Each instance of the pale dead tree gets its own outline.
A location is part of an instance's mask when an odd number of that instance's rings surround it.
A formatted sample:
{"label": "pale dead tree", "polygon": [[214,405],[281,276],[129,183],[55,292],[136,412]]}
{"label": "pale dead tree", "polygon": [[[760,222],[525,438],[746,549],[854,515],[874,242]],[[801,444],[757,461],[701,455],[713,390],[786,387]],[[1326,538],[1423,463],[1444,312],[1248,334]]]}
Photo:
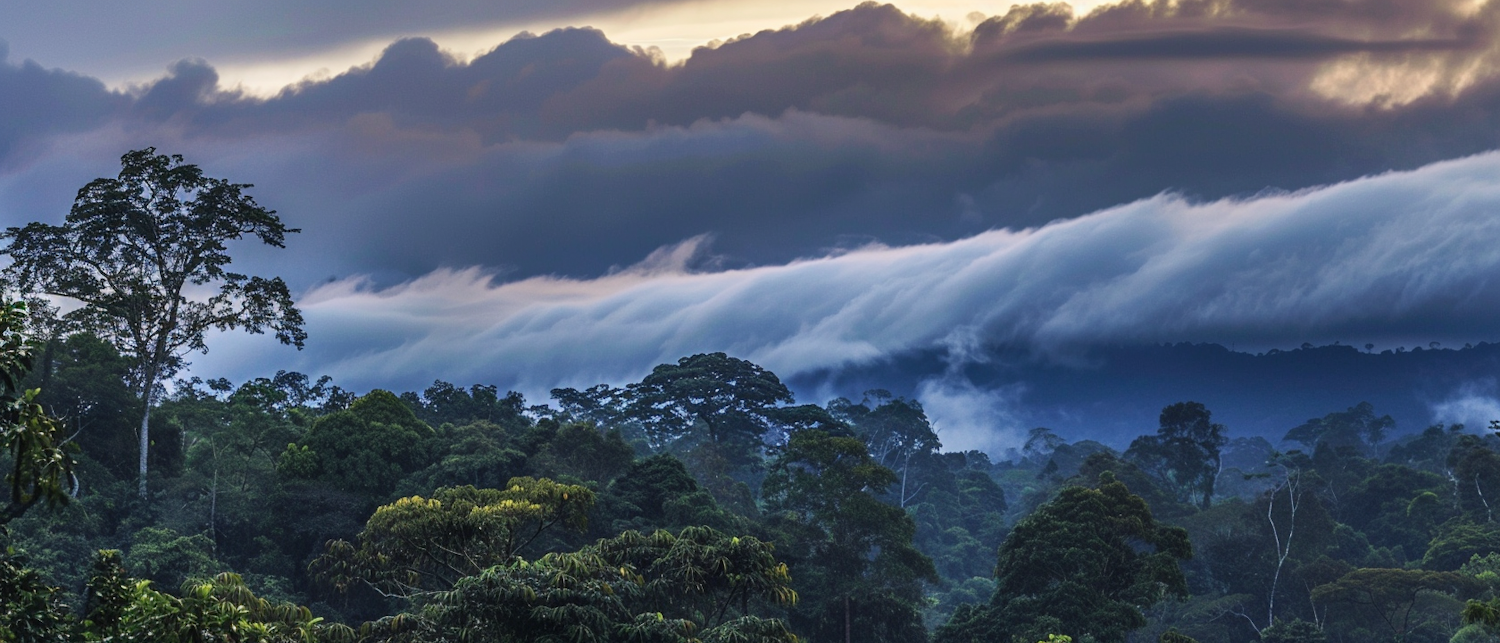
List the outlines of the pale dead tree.
{"label": "pale dead tree", "polygon": [[[1301,469],[1292,467],[1279,459],[1273,463],[1282,470],[1282,477],[1269,492],[1266,515],[1274,540],[1277,561],[1268,594],[1267,628],[1274,622],[1274,613],[1277,587],[1285,564],[1290,555],[1293,537],[1295,533],[1297,512],[1302,502],[1302,490]],[[1286,492],[1287,520],[1285,526],[1278,525],[1275,514],[1278,494]]]}

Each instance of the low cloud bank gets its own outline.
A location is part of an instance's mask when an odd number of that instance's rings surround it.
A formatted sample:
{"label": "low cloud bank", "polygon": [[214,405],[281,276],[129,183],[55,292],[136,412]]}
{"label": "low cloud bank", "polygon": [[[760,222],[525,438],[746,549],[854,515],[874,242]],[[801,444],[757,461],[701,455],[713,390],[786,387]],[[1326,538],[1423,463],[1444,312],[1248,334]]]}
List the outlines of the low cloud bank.
{"label": "low cloud bank", "polygon": [[[1251,346],[1431,340],[1452,344],[1495,339],[1492,322],[1500,312],[1500,190],[1500,152],[1293,193],[1196,204],[1168,194],[1033,229],[992,231],[953,242],[899,247],[874,246],[767,267],[701,272],[709,247],[702,237],[660,250],[636,266],[587,280],[540,276],[505,282],[485,269],[446,269],[385,289],[359,277],[339,280],[312,289],[301,298],[311,338],[297,369],[328,374],[352,388],[421,388],[436,378],[493,383],[540,397],[551,387],[633,381],[658,364],[697,352],[722,351],[757,362],[784,376],[874,362],[909,351],[942,348],[956,364],[984,346],[1024,346],[1038,357],[1064,359],[1089,346],[1165,341],[1209,341]],[[251,376],[287,366],[290,351],[263,351],[264,342],[222,337],[214,354],[196,360],[204,373]],[[965,394],[962,383],[935,382],[925,387],[935,407]],[[992,415],[1004,415],[1005,400],[996,398]],[[949,424],[974,424],[954,413]]]}
{"label": "low cloud bank", "polygon": [[1489,427],[1489,423],[1500,418],[1500,390],[1495,379],[1487,378],[1479,381],[1470,382],[1460,387],[1448,397],[1431,405],[1433,421],[1446,424],[1463,424],[1471,431],[1484,431]]}

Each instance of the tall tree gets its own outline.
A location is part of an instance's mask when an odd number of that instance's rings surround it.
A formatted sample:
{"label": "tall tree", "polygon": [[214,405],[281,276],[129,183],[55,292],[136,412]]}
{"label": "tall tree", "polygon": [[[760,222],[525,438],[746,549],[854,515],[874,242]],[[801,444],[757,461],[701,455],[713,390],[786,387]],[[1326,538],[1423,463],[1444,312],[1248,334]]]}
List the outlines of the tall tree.
{"label": "tall tree", "polygon": [[315,575],[342,593],[359,584],[392,596],[411,597],[452,588],[463,577],[475,575],[492,566],[512,562],[523,549],[554,528],[583,531],[596,498],[588,487],[563,484],[546,479],[512,478],[505,489],[480,489],[469,486],[438,489],[430,499],[415,495],[377,508],[358,537],[358,546],[343,540],[329,541],[325,553],[309,566]]}
{"label": "tall tree", "polygon": [[706,442],[716,445],[731,459],[750,458],[758,452],[767,433],[780,424],[776,411],[780,404],[794,401],[791,392],[774,374],[755,364],[720,353],[685,356],[676,365],[660,364],[642,381],[629,387],[628,415],[640,420],[653,447],[661,448],[681,438],[695,434]]}
{"label": "tall tree", "polygon": [[1105,471],[1098,488],[1068,487],[1016,525],[1001,547],[995,573],[998,585],[989,606],[962,606],[936,634],[937,643],[964,643],[1008,640],[1025,635],[1032,641],[1056,631],[1081,639],[1088,636],[1102,643],[1122,642],[1129,632],[1148,624],[1142,610],[1171,595],[1186,597],[1188,584],[1177,562],[1190,558],[1193,552],[1185,530],[1157,523],[1145,501]]}
{"label": "tall tree", "polygon": [[1227,443],[1224,425],[1211,422],[1211,413],[1203,404],[1196,402],[1181,402],[1165,407],[1160,414],[1158,433],[1154,436],[1143,436],[1132,442],[1125,456],[1147,471],[1152,473],[1177,493],[1179,501],[1188,502],[1196,500],[1200,508],[1207,508],[1211,503],[1217,478],[1222,468],[1221,448]]}
{"label": "tall tree", "polygon": [[1330,413],[1322,418],[1314,418],[1288,431],[1283,440],[1299,442],[1311,450],[1323,442],[1334,448],[1350,448],[1360,455],[1371,453],[1375,447],[1395,426],[1395,420],[1389,415],[1375,416],[1373,404],[1362,402],[1341,412]]}
{"label": "tall tree", "polygon": [[799,582],[807,599],[793,615],[793,623],[810,630],[812,641],[825,642],[858,640],[868,643],[903,643],[927,639],[920,617],[924,582],[939,581],[933,562],[913,545],[916,527],[911,517],[900,508],[881,502],[878,497],[899,480],[894,472],[873,459],[859,438],[835,436],[816,429],[794,432],[775,458],[763,486],[772,528],[781,531],[789,558],[798,558]]}
{"label": "tall tree", "polygon": [[62,226],[36,222],[4,232],[13,262],[9,270],[21,289],[72,299],[83,304],[69,316],[117,346],[132,362],[131,379],[143,404],[139,435],[139,496],[146,498],[151,402],[161,383],[182,367],[187,353],[206,352],[205,335],[209,329],[273,332],[280,342],[301,347],[305,337],[301,317],[283,281],[230,272],[227,242],[253,236],[270,246],[284,247],[285,234],[299,231],[285,227],[273,211],[260,206],[244,190],[252,186],[209,177],[178,155],[157,155],[153,147],[125,153],[118,178],[98,178],[81,188]]}
{"label": "tall tree", "polygon": [[897,472],[900,478],[897,495],[898,505],[904,508],[919,495],[924,485],[913,480],[912,473],[922,462],[933,457],[941,447],[941,442],[919,402],[902,398],[893,398],[886,391],[877,390],[866,392],[866,399],[859,404],[853,404],[841,398],[829,403],[829,411],[833,417],[852,425],[857,436],[868,445],[870,455],[883,465]]}

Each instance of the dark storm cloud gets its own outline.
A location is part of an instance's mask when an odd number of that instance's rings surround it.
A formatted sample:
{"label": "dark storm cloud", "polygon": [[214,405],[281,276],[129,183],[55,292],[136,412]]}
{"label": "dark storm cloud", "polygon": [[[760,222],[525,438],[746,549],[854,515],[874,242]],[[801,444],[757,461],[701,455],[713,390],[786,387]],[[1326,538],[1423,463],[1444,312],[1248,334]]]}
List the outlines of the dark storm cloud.
{"label": "dark storm cloud", "polygon": [[[874,239],[895,243],[955,238],[991,227],[1035,225],[1169,190],[1201,198],[1306,187],[1477,152],[1500,145],[1500,90],[1486,70],[1491,8],[1469,13],[1439,3],[1319,5],[1238,2],[1214,4],[1120,5],[1077,18],[1061,6],[1021,6],[965,34],[876,4],[702,49],[681,65],[668,65],[586,28],[513,39],[462,64],[423,38],[397,41],[373,64],[324,81],[304,82],[268,100],[223,91],[209,63],[187,60],[130,98],[119,137],[133,145],[156,144],[204,161],[225,158],[221,173],[251,179],[286,198],[281,210],[301,220],[307,246],[347,248],[306,258],[319,273],[415,276],[440,265],[510,266],[520,273],[594,274],[686,237],[712,232],[728,266],[776,262]],[[1454,66],[1480,70],[1460,89],[1437,88],[1396,105],[1350,104],[1310,89],[1318,75],[1350,60],[1394,66],[1421,64],[1433,75]],[[250,140],[258,155],[235,160]]]}
{"label": "dark storm cloud", "polygon": [[[257,129],[343,120],[369,112],[389,113],[403,126],[471,129],[488,140],[553,139],[597,129],[642,129],[654,124],[687,125],[701,119],[733,118],[748,112],[774,117],[789,109],[943,129],[987,128],[1003,115],[1069,107],[1111,109],[1178,95],[1265,92],[1286,100],[1307,99],[1308,83],[1339,59],[1369,54],[1378,63],[1424,62],[1444,68],[1486,69],[1494,46],[1491,4],[1471,14],[1439,3],[1421,3],[1429,9],[1359,11],[1364,3],[1351,3],[1347,15],[1309,14],[1305,7],[1241,1],[1210,4],[1120,5],[1075,18],[1064,6],[1023,6],[980,24],[972,34],[956,34],[940,22],[917,19],[889,6],[867,5],[782,30],[770,30],[697,51],[680,65],[668,65],[640,51],[614,45],[600,31],[573,29],[514,39],[464,65],[423,38],[392,44],[375,64],[323,81],[301,83],[270,100],[184,95],[179,116],[210,133],[234,122]],[[178,67],[169,83],[191,70]]]}
{"label": "dark storm cloud", "polygon": [[17,156],[26,156],[17,146],[53,135],[83,131],[99,127],[129,104],[128,97],[110,92],[98,80],[59,70],[43,68],[30,60],[16,64],[7,60],[8,48],[0,41],[0,167]]}
{"label": "dark storm cloud", "polygon": [[1177,59],[1200,60],[1215,58],[1287,58],[1298,59],[1356,53],[1374,53],[1443,52],[1472,48],[1480,43],[1468,40],[1452,39],[1361,40],[1264,29],[1215,28],[1181,33],[1158,33],[1120,38],[1039,43],[1017,47],[1004,53],[1002,59],[1014,62],[1035,62],[1137,59]]}
{"label": "dark storm cloud", "polygon": [[64,65],[83,64],[112,73],[160,69],[165,62],[188,56],[237,61],[273,52],[281,56],[312,54],[347,43],[450,30],[523,23],[536,20],[558,19],[639,6],[668,3],[636,0],[433,0],[417,3],[400,1],[294,0],[197,2],[192,0],[166,0],[98,2],[87,0],[59,0],[51,2],[15,2],[0,4],[0,36],[28,56]]}

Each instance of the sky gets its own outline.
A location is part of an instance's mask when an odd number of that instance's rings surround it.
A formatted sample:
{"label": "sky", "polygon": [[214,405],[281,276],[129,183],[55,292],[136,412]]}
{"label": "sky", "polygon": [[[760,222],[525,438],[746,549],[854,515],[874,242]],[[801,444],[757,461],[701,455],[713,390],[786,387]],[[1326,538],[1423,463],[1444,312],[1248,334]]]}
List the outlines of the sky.
{"label": "sky", "polygon": [[[1500,166],[1500,0],[1224,0],[1020,5],[934,0],[888,5],[809,0],[779,2],[586,0],[286,3],[64,2],[0,5],[0,227],[61,220],[82,184],[115,173],[122,153],[151,145],[239,183],[300,232],[283,249],[236,246],[236,269],[285,278],[299,297],[311,337],[301,353],[246,335],[215,337],[193,371],[238,381],[284,368],[331,375],[350,388],[418,389],[437,378],[512,386],[537,399],[553,386],[635,381],[654,365],[696,352],[727,351],[786,375],[886,361],[909,351],[942,350],[952,363],[983,359],[988,346],[1022,347],[1037,359],[1068,361],[1093,344],[1210,341],[1258,349],[1337,341],[1361,344],[1494,341],[1500,302],[1500,195],[1493,183]],[[952,408],[950,423],[982,424],[952,391],[928,387],[931,409]]]}

